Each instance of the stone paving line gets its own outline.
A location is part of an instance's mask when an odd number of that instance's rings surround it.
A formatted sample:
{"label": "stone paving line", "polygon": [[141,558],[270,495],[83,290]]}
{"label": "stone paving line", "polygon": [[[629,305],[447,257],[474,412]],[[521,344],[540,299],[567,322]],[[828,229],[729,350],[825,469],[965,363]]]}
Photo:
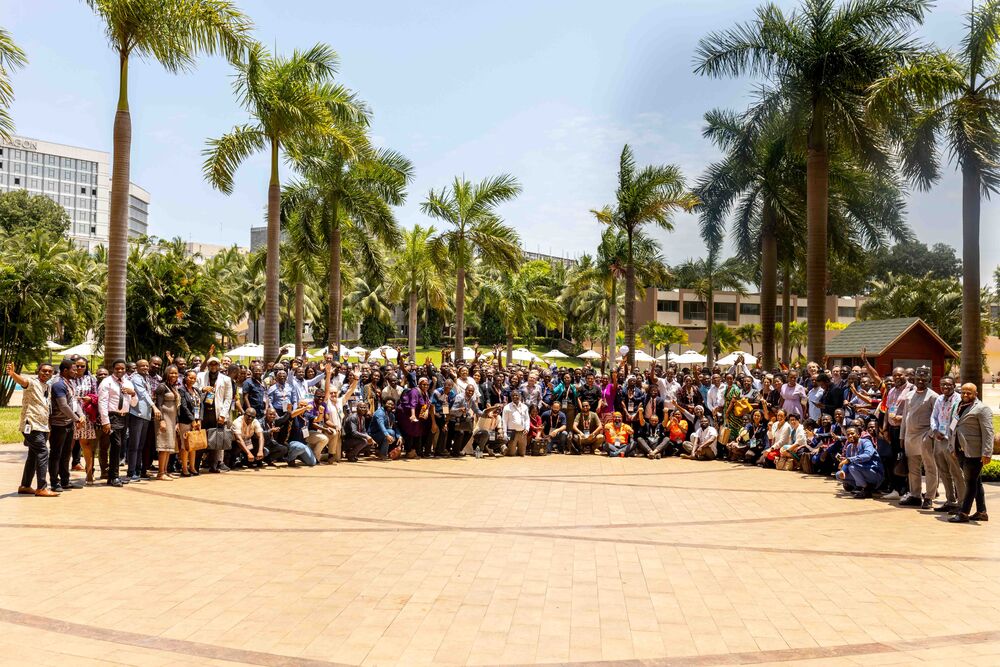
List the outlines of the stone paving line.
{"label": "stone paving line", "polygon": [[[816,478],[714,462],[552,456],[522,459],[365,463],[292,470],[238,472],[165,482],[75,490],[56,500],[0,494],[0,664],[173,664],[332,665],[477,664],[725,665],[730,664],[1000,664],[1000,583],[993,578],[1000,540],[988,524],[955,526],[928,512],[839,497],[834,483]],[[0,490],[16,487],[23,448],[0,447]]]}

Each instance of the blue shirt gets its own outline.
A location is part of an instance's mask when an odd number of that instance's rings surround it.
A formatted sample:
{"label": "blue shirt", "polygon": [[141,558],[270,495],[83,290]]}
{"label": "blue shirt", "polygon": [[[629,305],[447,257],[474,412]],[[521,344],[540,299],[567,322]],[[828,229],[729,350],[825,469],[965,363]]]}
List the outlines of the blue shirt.
{"label": "blue shirt", "polygon": [[153,403],[151,394],[146,379],[140,373],[133,373],[129,378],[133,385],[139,402],[129,410],[130,415],[138,417],[147,420],[152,420],[152,407]]}
{"label": "blue shirt", "polygon": [[283,414],[287,405],[291,404],[293,406],[297,405],[300,399],[293,384],[287,381],[282,385],[276,382],[267,390],[267,395],[270,406],[274,408],[279,415]]}
{"label": "blue shirt", "polygon": [[243,384],[241,388],[244,397],[248,406],[256,411],[259,420],[263,418],[266,406],[267,389],[263,383],[250,377]]}

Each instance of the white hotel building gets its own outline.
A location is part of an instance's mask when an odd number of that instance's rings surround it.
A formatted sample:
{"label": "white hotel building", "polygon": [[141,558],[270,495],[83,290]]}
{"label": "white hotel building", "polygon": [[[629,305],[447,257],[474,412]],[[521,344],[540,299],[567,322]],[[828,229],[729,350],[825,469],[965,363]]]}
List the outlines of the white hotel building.
{"label": "white hotel building", "polygon": [[[105,152],[19,137],[15,137],[9,142],[0,142],[0,193],[22,188],[33,194],[44,195],[63,206],[70,218],[69,237],[81,248],[93,250],[100,245],[107,245],[109,236],[110,175],[111,155]],[[129,237],[148,234],[149,192],[130,182],[129,195]]]}

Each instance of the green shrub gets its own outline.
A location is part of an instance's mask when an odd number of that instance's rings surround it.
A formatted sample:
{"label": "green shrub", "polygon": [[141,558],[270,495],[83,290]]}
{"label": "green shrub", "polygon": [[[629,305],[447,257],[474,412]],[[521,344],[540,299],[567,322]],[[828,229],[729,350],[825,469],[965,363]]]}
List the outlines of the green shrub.
{"label": "green shrub", "polygon": [[993,482],[1000,481],[1000,460],[993,460],[982,468],[982,481],[987,482]]}

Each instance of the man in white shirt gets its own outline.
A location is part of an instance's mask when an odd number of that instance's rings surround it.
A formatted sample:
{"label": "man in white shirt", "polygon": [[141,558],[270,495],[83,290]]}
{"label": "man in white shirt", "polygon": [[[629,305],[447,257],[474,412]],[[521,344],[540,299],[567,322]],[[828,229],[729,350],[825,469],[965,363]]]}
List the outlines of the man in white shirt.
{"label": "man in white shirt", "polygon": [[721,376],[718,374],[713,374],[711,381],[711,385],[707,393],[706,406],[706,410],[711,412],[716,421],[719,421],[719,417],[725,402],[726,385],[721,382]]}
{"label": "man in white shirt", "polygon": [[673,409],[676,405],[676,397],[682,386],[675,380],[675,370],[672,368],[668,368],[663,376],[657,378],[657,382],[660,396],[664,399],[664,409]]}
{"label": "man in white shirt", "polygon": [[[256,417],[256,411],[252,408],[248,408],[243,414],[233,420],[231,428],[235,442],[242,451],[243,455],[246,459],[248,467],[262,468],[264,464],[264,439],[262,427]],[[238,456],[234,461],[234,466],[240,466],[242,463]]]}
{"label": "man in white shirt", "polygon": [[507,432],[508,443],[507,456],[526,456],[527,434],[530,422],[528,405],[521,401],[521,393],[518,389],[511,392],[511,393],[511,402],[504,407],[501,420],[503,429]]}
{"label": "man in white shirt", "polygon": [[707,417],[702,417],[698,429],[692,435],[690,441],[683,443],[683,447],[686,453],[681,455],[681,458],[700,460],[713,460],[717,457],[717,453],[715,444],[718,437],[718,433],[716,429],[711,426]]}
{"label": "man in white shirt", "polygon": [[119,478],[119,469],[121,454],[126,444],[127,428],[127,418],[130,408],[138,405],[138,396],[131,382],[126,376],[126,364],[123,359],[113,361],[111,374],[101,382],[98,391],[98,410],[102,431],[110,436],[109,445],[109,471],[107,485],[121,488],[125,482]]}

